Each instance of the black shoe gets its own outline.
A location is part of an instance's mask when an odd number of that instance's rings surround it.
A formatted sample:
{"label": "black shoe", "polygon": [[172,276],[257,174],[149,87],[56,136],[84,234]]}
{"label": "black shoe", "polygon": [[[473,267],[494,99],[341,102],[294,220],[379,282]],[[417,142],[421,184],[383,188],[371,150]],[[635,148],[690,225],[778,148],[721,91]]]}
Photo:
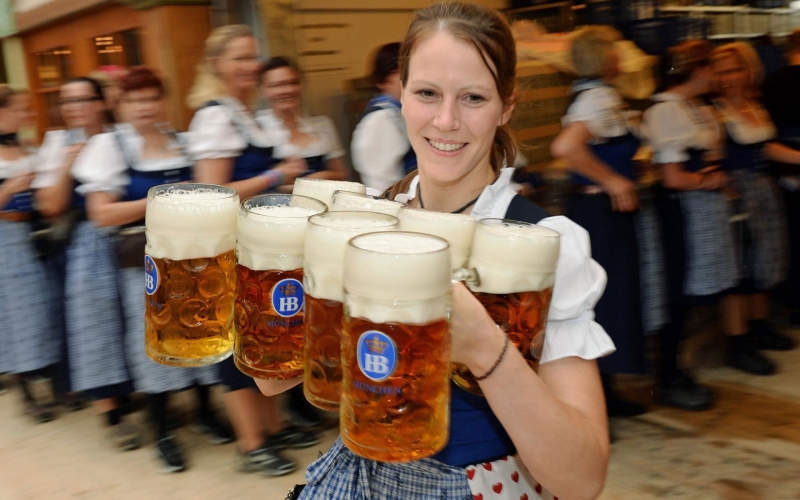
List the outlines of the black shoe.
{"label": "black shoe", "polygon": [[179,445],[173,436],[168,435],[157,439],[156,446],[157,455],[161,463],[158,471],[165,473],[171,473],[184,471],[187,468]]}
{"label": "black shoe", "polygon": [[250,452],[239,455],[239,469],[244,472],[260,472],[271,477],[281,476],[292,473],[296,468],[296,464],[282,457],[275,451],[266,446],[262,447]]}
{"label": "black shoe", "polygon": [[315,432],[306,431],[297,426],[289,425],[279,432],[269,437],[266,443],[269,448],[278,451],[285,449],[302,449],[307,448],[319,443],[322,439],[321,435]]}
{"label": "black shoe", "polygon": [[25,400],[25,412],[37,423],[46,423],[52,421],[56,417],[56,413],[46,405],[43,405],[35,401],[29,400]]}
{"label": "black shoe", "polygon": [[233,430],[229,426],[219,422],[215,416],[212,414],[201,416],[198,420],[192,427],[193,431],[200,434],[205,434],[206,441],[211,444],[226,444],[234,441],[234,435]]}
{"label": "black shoe", "polygon": [[731,352],[728,364],[733,367],[750,374],[766,376],[774,374],[776,370],[775,364],[754,348],[756,342],[751,333],[743,335],[731,337]]}
{"label": "black shoe", "polygon": [[681,373],[675,380],[659,389],[657,395],[657,402],[662,405],[675,407],[691,411],[703,411],[708,409],[712,406],[713,400],[713,390],[709,387],[697,384],[693,377],[685,373]]}
{"label": "black shoe", "polygon": [[86,401],[81,397],[79,393],[67,393],[67,394],[58,396],[56,399],[57,404],[61,406],[65,411],[70,412],[76,412],[85,409],[87,405]]}
{"label": "black shoe", "polygon": [[184,420],[180,416],[173,414],[169,414],[166,418],[165,426],[168,432],[172,432],[177,430],[184,426],[185,424]]}
{"label": "black shoe", "polygon": [[751,330],[753,338],[753,342],[756,349],[779,351],[788,351],[794,349],[796,343],[789,337],[775,332],[769,324],[763,320],[750,321]]}
{"label": "black shoe", "polygon": [[288,410],[291,415],[291,420],[293,424],[306,429],[319,427],[323,424],[323,420],[317,408],[310,404],[306,399],[303,393],[303,388],[301,384],[288,391],[288,403],[287,401]]}

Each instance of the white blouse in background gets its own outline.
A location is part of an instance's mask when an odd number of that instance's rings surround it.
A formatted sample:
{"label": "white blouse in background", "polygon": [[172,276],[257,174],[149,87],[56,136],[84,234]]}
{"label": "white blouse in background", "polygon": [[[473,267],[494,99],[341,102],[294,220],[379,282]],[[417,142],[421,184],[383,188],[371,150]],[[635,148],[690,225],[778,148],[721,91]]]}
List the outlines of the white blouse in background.
{"label": "white blouse in background", "polygon": [[[592,257],[588,232],[564,216],[556,216],[543,219],[537,224],[557,231],[561,236],[560,253],[557,265],[552,299],[549,311],[543,352],[541,364],[572,356],[590,360],[605,356],[615,351],[615,347],[611,339],[602,327],[594,321],[594,307],[603,294],[608,277],[603,269]],[[516,194],[509,186],[514,169],[504,168],[496,182],[486,187],[476,202],[471,214],[477,220],[488,218],[504,218],[511,202]],[[395,200],[406,202],[415,198],[419,177],[415,177],[406,193],[397,196]]]}
{"label": "white blouse in background", "polygon": [[403,179],[405,175],[404,166],[404,157],[410,148],[410,142],[408,138],[404,120],[399,110],[387,107],[370,113],[361,120],[354,131],[351,146],[351,156],[355,170],[359,173],[362,183],[368,187],[381,192]]}
{"label": "white blouse in background", "polygon": [[190,124],[188,135],[188,151],[195,160],[208,159],[233,158],[238,157],[245,148],[250,144],[261,147],[272,147],[276,144],[270,135],[257,124],[252,115],[241,102],[233,98],[222,98],[217,101],[221,104],[205,107],[197,110]]}
{"label": "white blouse in background", "polygon": [[653,162],[657,164],[682,163],[690,159],[689,149],[706,150],[716,150],[720,147],[723,132],[715,117],[713,108],[699,101],[687,99],[677,94],[669,93],[655,94],[651,99],[657,103],[645,111],[642,126],[642,134],[647,140],[653,152]]}
{"label": "white blouse in background", "polygon": [[316,116],[312,117],[302,116],[297,117],[298,130],[314,138],[312,142],[305,146],[301,146],[290,143],[291,131],[285,127],[284,122],[271,110],[263,110],[257,114],[256,121],[271,137],[275,145],[274,154],[275,158],[324,156],[326,161],[345,156],[344,151],[332,120],[326,116]]}
{"label": "white blouse in background", "polygon": [[0,158],[0,179],[8,179],[25,172],[32,172],[35,168],[37,159],[35,155],[25,155],[13,160],[8,160]]}
{"label": "white blouse in background", "polygon": [[719,113],[729,135],[736,143],[744,145],[765,142],[775,139],[777,134],[777,130],[768,112],[763,108],[757,106],[754,111],[758,114],[759,124],[755,124],[745,118],[742,114],[731,108],[727,104],[723,99],[713,101]]}
{"label": "white blouse in background", "polygon": [[582,122],[592,135],[591,144],[601,144],[612,138],[624,136],[630,133],[639,136],[638,120],[640,116],[638,112],[629,110],[621,95],[611,86],[601,84],[583,90],[578,86],[573,88],[572,92],[580,92],[575,100],[570,106],[562,120],[562,127],[577,122]]}

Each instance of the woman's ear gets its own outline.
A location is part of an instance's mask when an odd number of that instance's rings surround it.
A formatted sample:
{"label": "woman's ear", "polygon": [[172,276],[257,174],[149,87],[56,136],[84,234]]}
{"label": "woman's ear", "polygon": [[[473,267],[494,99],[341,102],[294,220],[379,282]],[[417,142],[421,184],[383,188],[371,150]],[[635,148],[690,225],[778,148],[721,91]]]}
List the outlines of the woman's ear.
{"label": "woman's ear", "polygon": [[513,92],[508,104],[504,104],[503,111],[498,121],[497,126],[503,126],[507,124],[513,112],[518,96],[518,92],[516,86]]}

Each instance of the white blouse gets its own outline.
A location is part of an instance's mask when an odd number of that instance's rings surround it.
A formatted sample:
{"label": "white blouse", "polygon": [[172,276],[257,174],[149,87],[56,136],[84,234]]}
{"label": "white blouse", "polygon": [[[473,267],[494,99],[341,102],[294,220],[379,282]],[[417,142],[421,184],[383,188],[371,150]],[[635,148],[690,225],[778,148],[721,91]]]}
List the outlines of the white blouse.
{"label": "white blouse", "polygon": [[[86,180],[76,190],[83,195],[93,192],[109,192],[119,195],[124,195],[126,187],[130,184],[130,178],[127,173],[128,167],[128,160],[135,163],[136,170],[148,172],[155,171],[161,171],[185,166],[188,162],[187,158],[182,153],[178,144],[174,142],[170,143],[170,149],[175,152],[175,156],[155,159],[141,159],[144,148],[144,139],[130,124],[121,124],[116,127],[116,131],[124,142],[125,152],[122,151],[120,143],[115,133],[103,133],[92,137],[84,148],[81,154],[81,166],[86,169],[84,175]],[[95,169],[94,166],[103,166]],[[124,157],[127,152],[128,158]]]}
{"label": "white blouse", "polygon": [[206,159],[233,158],[239,156],[244,149],[250,144],[261,147],[272,147],[276,144],[268,132],[259,127],[252,115],[241,102],[233,98],[223,98],[218,100],[219,105],[205,107],[197,110],[191,122],[189,130],[189,152],[195,160]]}
{"label": "white blouse", "polygon": [[361,120],[354,131],[351,146],[351,152],[354,169],[360,174],[362,183],[368,187],[381,192],[403,179],[405,175],[403,160],[405,155],[411,147],[407,134],[405,122],[399,110],[387,107],[370,113]]}
{"label": "white blouse", "polygon": [[776,128],[768,112],[764,109],[758,106],[755,111],[758,115],[760,124],[756,125],[746,119],[742,114],[731,108],[727,104],[724,100],[715,100],[714,104],[719,113],[729,135],[736,143],[744,145],[766,142],[775,139],[777,132]]}
{"label": "white blouse", "polygon": [[345,153],[332,120],[326,116],[317,116],[313,117],[301,116],[297,118],[299,131],[316,138],[311,143],[305,146],[301,146],[290,143],[291,131],[285,127],[284,122],[271,109],[260,111],[256,117],[257,124],[270,135],[275,145],[274,154],[275,158],[324,156],[328,160],[342,157]]}
{"label": "white blouse", "polygon": [[25,155],[13,160],[8,160],[0,158],[0,179],[8,179],[25,172],[30,172],[34,171],[36,164],[36,155]]}
{"label": "white blouse", "polygon": [[570,106],[562,120],[562,126],[577,122],[582,122],[592,135],[591,144],[601,144],[612,138],[624,136],[630,133],[638,136],[639,132],[638,120],[639,113],[628,109],[621,96],[613,87],[601,83],[583,90],[580,86],[573,88],[573,92],[580,92],[575,100]]}
{"label": "white blouse", "polygon": [[[52,187],[58,182],[59,170],[65,161],[65,148],[72,144],[85,141],[85,137],[81,132],[79,138],[75,131],[68,130],[47,131],[42,144],[37,153],[36,177],[32,184],[33,189]],[[70,172],[72,177],[79,183],[83,183],[92,179],[93,171],[104,166],[102,161],[97,165],[91,166],[85,161],[86,153],[86,145],[77,156]]]}
{"label": "white blouse", "polygon": [[658,103],[645,111],[642,126],[642,135],[647,139],[653,152],[653,162],[657,164],[682,163],[690,160],[689,149],[706,150],[715,150],[721,146],[722,130],[717,121],[712,107],[695,100],[689,100],[677,94],[661,93],[650,98]]}
{"label": "white blouse", "polygon": [[[541,364],[572,356],[590,360],[599,358],[615,352],[615,346],[606,332],[594,319],[594,306],[603,294],[608,278],[603,268],[591,258],[591,250],[588,232],[567,218],[562,216],[544,218],[537,224],[557,231],[561,236],[560,254],[556,270],[554,289],[548,316],[545,340]],[[476,202],[471,214],[477,220],[488,218],[504,218],[510,204],[516,193],[509,186],[514,169],[504,167],[496,183],[486,187]],[[395,200],[406,202],[415,198],[419,179],[418,175],[412,182],[407,193],[398,195]]]}

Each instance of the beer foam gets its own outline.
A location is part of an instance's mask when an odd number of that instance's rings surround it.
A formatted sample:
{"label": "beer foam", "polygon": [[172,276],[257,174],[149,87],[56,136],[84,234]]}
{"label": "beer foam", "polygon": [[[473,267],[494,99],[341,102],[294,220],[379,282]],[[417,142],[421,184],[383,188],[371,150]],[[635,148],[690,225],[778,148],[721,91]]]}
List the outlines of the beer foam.
{"label": "beer foam", "polygon": [[293,194],[307,196],[316,199],[325,203],[327,207],[331,206],[333,195],[335,191],[346,191],[364,194],[366,193],[366,187],[362,184],[355,182],[343,181],[339,181],[311,178],[300,178],[295,180]]}
{"label": "beer foam", "polygon": [[400,221],[399,230],[429,234],[443,238],[450,244],[451,260],[454,269],[466,265],[470,253],[476,222],[470,215],[445,213],[413,208],[404,208],[397,214]]}
{"label": "beer foam", "polygon": [[235,249],[236,243],[236,221],[240,197],[233,190],[219,186],[203,185],[195,189],[188,189],[189,185],[176,185],[165,188],[154,188],[149,195],[146,210],[147,254],[155,258],[165,258],[176,260],[213,257]]}
{"label": "beer foam", "polygon": [[363,211],[383,213],[397,217],[399,210],[406,205],[405,204],[391,200],[375,198],[368,195],[364,195],[357,193],[338,191],[336,192],[329,210],[334,211]]}
{"label": "beer foam", "polygon": [[306,293],[316,298],[343,302],[342,281],[342,270],[345,248],[349,240],[355,236],[370,232],[393,231],[397,224],[397,218],[388,215],[366,212],[330,212],[312,217],[307,228],[304,250],[304,274],[306,281]]}
{"label": "beer foam", "polygon": [[352,239],[345,250],[343,284],[347,296],[346,300],[352,316],[362,317],[377,323],[398,322],[413,324],[422,324],[447,317],[451,283],[451,270],[449,246],[445,239],[422,234],[403,232],[366,234]]}
{"label": "beer foam", "polygon": [[250,269],[259,271],[270,270],[288,271],[303,268],[303,249],[308,218],[321,212],[323,210],[297,206],[258,206],[240,210],[238,222],[237,247],[238,263]]}
{"label": "beer foam", "polygon": [[469,285],[473,291],[500,294],[530,291],[541,291],[553,286],[560,247],[560,235],[555,231],[537,225],[496,219],[482,221],[477,225],[471,254],[468,267],[477,269],[480,280],[480,286]]}

